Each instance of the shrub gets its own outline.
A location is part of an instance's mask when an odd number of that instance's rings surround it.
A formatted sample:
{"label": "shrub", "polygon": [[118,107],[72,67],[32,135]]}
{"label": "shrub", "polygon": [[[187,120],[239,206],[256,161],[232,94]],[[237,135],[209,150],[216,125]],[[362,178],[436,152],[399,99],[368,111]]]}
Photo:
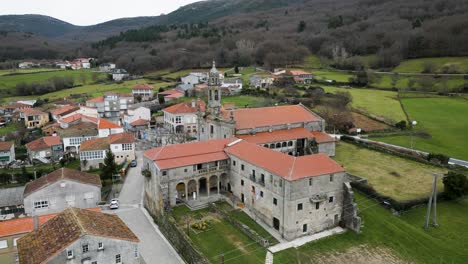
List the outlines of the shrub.
{"label": "shrub", "polygon": [[402,130],[406,129],[407,125],[407,124],[405,120],[401,120],[401,121],[395,124],[395,127]]}
{"label": "shrub", "polygon": [[445,176],[443,180],[444,186],[444,192],[445,196],[449,199],[455,199],[462,196],[465,192],[466,182],[467,184],[467,179],[465,175],[463,174],[451,171],[447,173],[446,178]]}
{"label": "shrub", "polygon": [[427,160],[431,162],[434,162],[442,164],[448,164],[450,158],[447,156],[443,154],[435,153],[429,153],[427,157]]}

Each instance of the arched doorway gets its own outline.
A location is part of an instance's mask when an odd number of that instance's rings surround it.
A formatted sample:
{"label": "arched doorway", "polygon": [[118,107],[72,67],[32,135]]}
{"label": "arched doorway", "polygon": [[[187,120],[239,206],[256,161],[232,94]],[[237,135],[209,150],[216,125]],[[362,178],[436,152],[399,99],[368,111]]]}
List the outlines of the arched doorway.
{"label": "arched doorway", "polygon": [[190,180],[187,185],[188,196],[188,200],[195,200],[197,197],[198,196],[197,191],[197,185],[195,180]]}
{"label": "arched doorway", "polygon": [[220,190],[226,191],[230,191],[230,187],[229,178],[227,174],[228,173],[222,173],[220,177],[219,186],[220,184]]}
{"label": "arched doorway", "polygon": [[175,132],[178,133],[183,133],[184,131],[184,126],[182,125],[177,125],[175,129]]}
{"label": "arched doorway", "polygon": [[185,183],[182,182],[176,185],[176,187],[177,196],[176,203],[178,203],[182,201],[180,200],[185,200],[187,199],[186,194],[186,187]]}
{"label": "arched doorway", "polygon": [[218,192],[218,177],[216,175],[212,175],[209,180],[209,184],[210,194],[217,194]]}
{"label": "arched doorway", "polygon": [[199,196],[207,196],[207,179],[204,177],[203,177],[199,179]]}

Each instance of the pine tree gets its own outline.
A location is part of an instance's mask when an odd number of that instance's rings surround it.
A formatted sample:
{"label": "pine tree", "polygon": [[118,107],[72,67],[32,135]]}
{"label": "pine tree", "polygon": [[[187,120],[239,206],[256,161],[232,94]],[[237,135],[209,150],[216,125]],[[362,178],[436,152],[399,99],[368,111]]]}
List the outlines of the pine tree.
{"label": "pine tree", "polygon": [[101,172],[101,176],[100,174],[102,180],[108,179],[112,179],[112,176],[118,173],[118,167],[115,161],[115,157],[113,153],[109,150],[108,150],[106,154],[106,156],[104,160],[104,165]]}

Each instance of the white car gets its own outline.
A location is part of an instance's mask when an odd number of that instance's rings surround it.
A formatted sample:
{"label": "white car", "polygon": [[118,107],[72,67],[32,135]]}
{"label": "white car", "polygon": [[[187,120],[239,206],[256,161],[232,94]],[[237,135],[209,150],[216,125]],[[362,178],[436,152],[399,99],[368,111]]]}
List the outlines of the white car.
{"label": "white car", "polygon": [[119,207],[119,203],[117,199],[112,199],[109,205],[109,208],[112,209],[118,209]]}

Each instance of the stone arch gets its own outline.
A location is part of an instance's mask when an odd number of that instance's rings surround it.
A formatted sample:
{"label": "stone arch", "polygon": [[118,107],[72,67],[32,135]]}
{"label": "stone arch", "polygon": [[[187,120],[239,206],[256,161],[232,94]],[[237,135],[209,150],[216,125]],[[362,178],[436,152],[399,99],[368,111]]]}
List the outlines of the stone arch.
{"label": "stone arch", "polygon": [[216,175],[212,175],[209,179],[209,185],[210,195],[211,193],[215,194],[219,192],[218,176]]}
{"label": "stone arch", "polygon": [[279,143],[276,143],[276,148],[281,148],[281,143],[277,142]]}
{"label": "stone arch", "polygon": [[181,182],[176,185],[177,198],[180,200],[185,200],[187,199],[186,194],[186,184],[183,182]]}
{"label": "stone arch", "polygon": [[287,146],[287,142],[282,142],[282,147],[286,147]]}
{"label": "stone arch", "polygon": [[200,177],[198,181],[199,183],[199,189],[198,193],[199,191],[199,196],[206,195],[207,195],[207,190],[208,186],[207,183],[207,179],[205,177],[201,177],[201,179]]}
{"label": "stone arch", "polygon": [[190,200],[196,199],[198,195],[197,190],[197,184],[196,180],[190,180],[187,185],[188,197],[186,197]]}
{"label": "stone arch", "polygon": [[228,173],[222,173],[220,176],[220,182],[219,180],[220,185],[220,189],[226,191],[230,191],[230,185],[229,178],[227,174]]}
{"label": "stone arch", "polygon": [[275,148],[275,144],[270,144],[270,148],[273,149]]}

